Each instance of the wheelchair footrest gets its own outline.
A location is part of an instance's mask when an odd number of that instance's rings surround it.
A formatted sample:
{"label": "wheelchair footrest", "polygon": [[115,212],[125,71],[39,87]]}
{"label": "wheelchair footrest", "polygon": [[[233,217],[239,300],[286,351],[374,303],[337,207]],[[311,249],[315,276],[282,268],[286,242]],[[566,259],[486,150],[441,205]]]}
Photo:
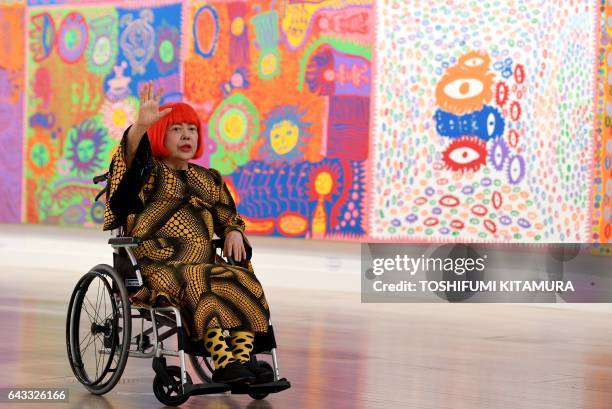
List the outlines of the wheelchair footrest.
{"label": "wheelchair footrest", "polygon": [[234,394],[242,394],[251,393],[255,394],[272,393],[276,393],[290,388],[291,386],[290,382],[286,378],[282,378],[277,381],[270,382],[258,384],[244,385],[236,385],[230,390]]}
{"label": "wheelchair footrest", "polygon": [[201,384],[190,384],[184,386],[184,394],[188,396],[204,395],[209,394],[219,393],[223,393],[230,390],[230,386],[226,384],[222,383],[203,383]]}

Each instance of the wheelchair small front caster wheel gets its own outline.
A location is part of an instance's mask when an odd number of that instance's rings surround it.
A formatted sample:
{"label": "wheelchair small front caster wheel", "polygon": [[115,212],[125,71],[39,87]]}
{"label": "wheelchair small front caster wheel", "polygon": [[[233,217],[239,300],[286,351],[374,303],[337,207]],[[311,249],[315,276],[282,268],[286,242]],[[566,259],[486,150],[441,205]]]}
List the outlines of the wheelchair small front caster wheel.
{"label": "wheelchair small front caster wheel", "polygon": [[[189,398],[189,396],[182,393],[182,389],[181,372],[179,367],[175,366],[170,366],[165,369],[171,381],[170,385],[164,383],[160,376],[156,375],[153,382],[153,389],[155,397],[163,404],[170,406],[179,406],[186,402]],[[187,384],[193,384],[190,375],[186,373]]]}

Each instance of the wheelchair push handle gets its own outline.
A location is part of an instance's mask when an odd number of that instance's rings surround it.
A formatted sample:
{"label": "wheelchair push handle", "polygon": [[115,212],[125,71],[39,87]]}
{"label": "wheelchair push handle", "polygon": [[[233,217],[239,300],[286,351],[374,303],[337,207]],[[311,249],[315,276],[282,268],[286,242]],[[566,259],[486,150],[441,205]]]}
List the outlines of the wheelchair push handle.
{"label": "wheelchair push handle", "polygon": [[[106,173],[99,175],[95,176],[93,179],[93,184],[97,184],[101,182],[107,181],[109,177],[109,173],[107,171]],[[107,192],[109,188],[109,184],[107,184],[95,197],[94,203],[95,202],[97,202],[100,198],[101,196]]]}
{"label": "wheelchair push handle", "polygon": [[106,173],[99,175],[95,176],[93,179],[93,183],[96,184],[103,182],[107,180],[109,176],[109,174],[107,171]]}

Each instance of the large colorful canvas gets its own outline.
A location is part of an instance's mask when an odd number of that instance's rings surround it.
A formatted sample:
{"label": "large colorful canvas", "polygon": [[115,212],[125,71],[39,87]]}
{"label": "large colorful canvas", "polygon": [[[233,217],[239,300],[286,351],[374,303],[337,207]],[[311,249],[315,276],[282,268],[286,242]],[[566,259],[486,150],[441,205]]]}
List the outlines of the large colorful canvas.
{"label": "large colorful canvas", "polygon": [[3,124],[0,129],[0,222],[20,222],[21,206],[22,155],[23,139],[22,135],[23,99],[24,84],[23,82],[25,57],[24,52],[24,35],[23,37],[25,9],[24,4],[0,4],[0,38],[13,40],[0,42],[0,123]]}
{"label": "large colorful canvas", "polygon": [[165,87],[167,99],[182,98],[179,78],[181,3],[145,8],[123,8],[112,6],[53,7],[29,8],[27,22],[29,33],[28,43],[27,96],[27,128],[25,146],[25,222],[94,226],[102,222],[104,204],[92,202],[98,189],[91,182],[94,175],[104,172],[123,131],[131,121],[137,108],[137,90],[145,81],[154,79]]}
{"label": "large colorful canvas", "polygon": [[184,67],[186,99],[198,108],[207,125],[208,164],[225,175],[249,233],[296,237],[359,239],[366,234],[363,210],[365,199],[365,171],[368,154],[374,9],[371,1],[355,0],[328,0],[324,1],[193,2],[189,4],[183,40],[186,53]]}
{"label": "large colorful canvas", "polygon": [[592,241],[592,191],[596,155],[595,98],[600,12],[600,1],[547,0],[469,1],[448,1],[442,2],[385,0],[379,10],[376,47],[375,126],[376,137],[372,138],[371,200],[369,229],[373,239],[395,241],[516,241],[525,242]]}
{"label": "large colorful canvas", "polygon": [[14,41],[0,43],[0,116],[7,125],[0,128],[0,221],[89,226],[99,228],[104,207],[91,201],[97,190],[90,178],[104,171],[125,127],[135,118],[138,90],[149,79],[165,89],[163,101],[187,100],[201,115],[207,150],[200,163],[223,172],[251,234],[370,241],[612,241],[612,105],[611,6],[604,0],[412,1],[386,0],[282,0],[232,1],[160,0],[144,3],[125,0],[1,0],[0,5],[0,34]]}

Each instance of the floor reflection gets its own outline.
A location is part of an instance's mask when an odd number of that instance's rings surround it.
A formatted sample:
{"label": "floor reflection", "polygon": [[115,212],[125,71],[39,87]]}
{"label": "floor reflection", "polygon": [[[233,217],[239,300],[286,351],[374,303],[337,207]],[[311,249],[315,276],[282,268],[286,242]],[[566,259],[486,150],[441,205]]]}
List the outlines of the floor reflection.
{"label": "floor reflection", "polygon": [[[432,408],[531,408],[604,409],[612,400],[612,359],[610,314],[510,305],[361,304],[357,294],[330,293],[326,294],[292,290],[268,289],[273,313],[281,374],[292,382],[292,388],[257,402],[246,395],[193,396],[183,407],[213,409],[272,408]],[[65,332],[66,303],[38,298],[12,298],[5,293],[0,298],[0,387],[53,387],[69,389],[70,402],[51,406],[55,408],[85,409],[162,408],[152,393],[153,372],[150,360],[130,358],[120,383],[106,396],[91,396],[74,378],[67,362]],[[0,406],[20,408],[43,406],[20,403]]]}

